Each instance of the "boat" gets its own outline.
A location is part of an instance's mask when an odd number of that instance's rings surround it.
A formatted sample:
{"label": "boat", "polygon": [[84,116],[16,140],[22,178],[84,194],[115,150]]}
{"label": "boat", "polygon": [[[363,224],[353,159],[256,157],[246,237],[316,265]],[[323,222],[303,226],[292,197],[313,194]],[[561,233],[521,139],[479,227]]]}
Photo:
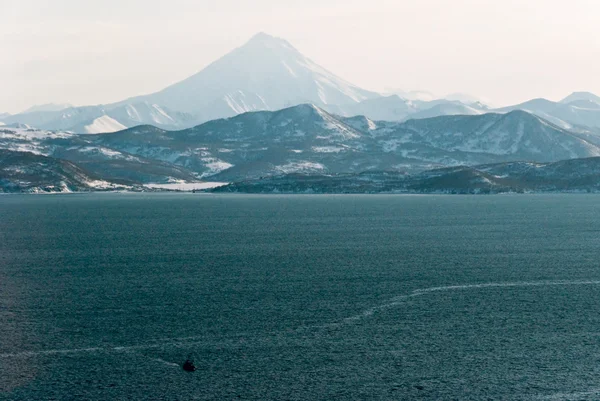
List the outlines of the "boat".
{"label": "boat", "polygon": [[196,368],[193,362],[189,357],[184,363],[182,367],[184,371],[192,372],[196,370]]}

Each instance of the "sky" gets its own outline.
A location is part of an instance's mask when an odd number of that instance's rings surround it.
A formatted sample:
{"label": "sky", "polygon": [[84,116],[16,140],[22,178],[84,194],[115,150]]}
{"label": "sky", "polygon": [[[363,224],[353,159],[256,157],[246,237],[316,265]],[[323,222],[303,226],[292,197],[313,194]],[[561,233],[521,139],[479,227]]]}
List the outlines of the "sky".
{"label": "sky", "polygon": [[439,96],[457,92],[470,94],[497,106],[512,104],[539,97],[558,100],[575,91],[589,91],[600,95],[600,0],[389,0],[209,0],[0,0],[0,112],[17,113],[35,104],[58,103],[86,105],[116,102],[132,96],[154,92],[190,76],[261,31],[286,39],[314,61],[343,78],[363,88],[378,91],[392,88],[429,91]]}

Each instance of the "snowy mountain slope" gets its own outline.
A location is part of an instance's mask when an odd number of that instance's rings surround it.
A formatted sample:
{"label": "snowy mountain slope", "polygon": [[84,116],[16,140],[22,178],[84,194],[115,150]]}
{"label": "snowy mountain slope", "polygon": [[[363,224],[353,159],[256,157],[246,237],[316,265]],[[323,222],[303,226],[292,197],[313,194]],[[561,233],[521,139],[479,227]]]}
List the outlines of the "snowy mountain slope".
{"label": "snowy mountain slope", "polygon": [[562,129],[536,116],[520,111],[501,114],[446,116],[402,122],[374,121],[363,116],[337,117],[316,106],[305,104],[276,111],[264,111],[245,113],[231,118],[214,120],[189,129],[169,131],[152,126],[140,126],[113,133],[90,135],[77,135],[70,133],[7,129],[0,130],[0,147],[17,151],[28,151],[72,161],[101,177],[139,182],[168,182],[176,180],[193,181],[209,177],[213,180],[226,181],[294,173],[328,174],[355,173],[380,170],[412,172],[447,166],[473,165],[522,160],[541,162],[600,155],[600,148],[591,133],[586,136]]}
{"label": "snowy mountain slope", "polygon": [[[171,130],[193,127],[199,123],[254,111],[272,111],[305,103],[315,104],[330,113],[346,117],[363,115],[373,120],[400,121],[448,115],[474,115],[489,112],[489,108],[471,96],[460,93],[449,95],[444,99],[435,99],[433,95],[424,91],[411,92],[391,91],[397,95],[385,96],[360,88],[340,78],[303,55],[286,41],[260,32],[244,44],[190,77],[155,93],[130,98],[115,104],[62,108],[68,105],[48,104],[34,107],[16,115],[0,115],[0,125],[23,124],[41,129],[71,131],[82,133],[113,132],[122,128],[148,124]],[[534,99],[524,103],[494,110],[499,113],[521,110],[529,112],[565,129],[581,131],[600,129],[600,97],[588,92],[575,92],[558,103],[543,99]]]}
{"label": "snowy mountain slope", "polygon": [[78,166],[70,162],[27,152],[22,152],[0,149],[0,192],[65,192],[99,190],[116,189],[126,189],[124,185],[106,181],[82,169]]}
{"label": "snowy mountain slope", "polygon": [[530,112],[534,111],[544,113],[550,113],[557,107],[557,103],[543,98],[537,98],[515,105],[501,108],[494,110],[501,112],[507,112],[515,110],[522,110]]}
{"label": "snowy mountain slope", "polygon": [[560,103],[567,104],[571,103],[575,101],[581,101],[581,100],[594,102],[598,104],[600,104],[600,96],[598,96],[590,92],[575,92],[560,101]]}
{"label": "snowy mountain slope", "polygon": [[169,182],[174,180],[193,181],[198,181],[198,175],[180,166],[154,159],[137,156],[106,147],[96,145],[87,139],[92,136],[62,132],[44,131],[29,129],[16,129],[0,128],[0,148],[16,152],[26,152],[65,160],[76,163],[87,171],[106,180],[118,180],[132,184]]}
{"label": "snowy mountain slope", "polygon": [[127,127],[149,124],[167,129],[179,129],[186,128],[196,123],[196,119],[191,115],[175,111],[159,105],[142,102],[143,103],[128,104],[118,107],[114,107],[108,108],[107,114]]}
{"label": "snowy mountain slope", "polygon": [[496,109],[495,112],[507,112],[515,110],[522,110],[539,116],[565,129],[572,129],[582,127],[600,128],[600,111],[598,97],[590,93],[580,92],[571,95],[559,102],[554,102],[544,99],[534,99],[527,102],[512,106]]}
{"label": "snowy mountain slope", "polygon": [[[84,138],[92,144],[147,158],[175,164],[212,179],[227,180],[303,171],[341,172],[348,171],[360,171],[381,168],[426,168],[438,164],[438,156],[449,152],[430,149],[436,156],[422,163],[419,157],[407,158],[404,150],[396,152],[384,150],[381,144],[374,140],[372,131],[362,131],[355,119],[340,119],[313,105],[302,105],[273,112],[251,112],[227,119],[215,120],[187,130],[171,132],[148,126],[136,127],[118,133],[88,136]],[[379,129],[383,130],[388,126],[396,127],[397,123],[378,122]],[[484,156],[477,159],[490,162],[497,159]]]}
{"label": "snowy mountain slope", "polygon": [[389,95],[365,100],[356,104],[338,105],[327,105],[322,107],[331,113],[346,117],[357,116],[365,116],[372,120],[387,121],[404,121],[409,119],[428,118],[449,115],[474,115],[486,113],[490,109],[485,105],[478,102],[469,104],[443,99],[438,99],[426,101],[420,100],[409,100],[396,95]]}
{"label": "snowy mountain slope", "polygon": [[307,58],[286,41],[260,32],[242,46],[234,50],[196,74],[159,92],[126,100],[128,104],[142,101],[164,105],[172,109],[194,114],[201,120],[206,121],[223,117],[228,117],[245,112],[261,110],[275,110],[303,103],[311,103],[322,106],[330,104],[339,105],[356,103],[366,99],[377,97],[376,93],[364,90],[338,77]]}
{"label": "snowy mountain slope", "polygon": [[498,155],[509,156],[516,160],[552,161],[583,157],[600,156],[600,149],[595,145],[568,131],[549,123],[534,115],[519,110],[504,114],[498,114],[490,113],[478,116],[461,116],[439,117],[430,119],[410,120],[401,127],[418,135],[433,146],[450,151],[459,151],[473,153],[484,153]]}
{"label": "snowy mountain slope", "polygon": [[484,104],[483,103],[482,99],[478,98],[475,96],[469,94],[463,93],[452,93],[447,95],[443,96],[444,99],[452,101],[456,101],[460,102],[464,104],[480,103]]}
{"label": "snowy mountain slope", "polygon": [[65,131],[70,130],[75,127],[80,126],[79,131],[85,133],[87,132],[81,130],[84,126],[93,123],[94,120],[105,115],[104,109],[100,106],[86,106],[82,107],[70,108],[57,111],[33,111],[9,116],[1,120],[7,125],[16,123],[21,124],[26,124],[32,127],[43,130],[60,130]]}
{"label": "snowy mountain slope", "polygon": [[213,189],[212,192],[267,193],[437,193],[480,194],[514,192],[600,192],[600,157],[546,163],[514,162],[475,166],[457,166],[408,174],[395,172],[366,172],[358,174],[292,174],[270,177],[257,180],[242,180],[228,185]]}
{"label": "snowy mountain slope", "polygon": [[[402,121],[420,110],[412,101],[404,99],[395,94],[389,96],[379,97],[365,100],[356,104],[349,104],[345,106],[339,106],[339,110],[331,109],[334,113],[346,116],[365,116],[373,120],[392,121]],[[329,110],[331,108],[327,106],[325,108]]]}
{"label": "snowy mountain slope", "polygon": [[[190,129],[174,132],[159,130],[153,127],[137,127],[122,132],[95,136],[95,143],[150,158],[158,159],[179,165],[205,176],[215,175],[224,171],[237,176],[248,174],[268,175],[282,171],[293,171],[307,169],[326,169],[321,161],[327,160],[330,168],[336,169],[338,164],[347,168],[348,162],[341,161],[354,157],[356,152],[363,146],[362,133],[319,108],[311,105],[301,105],[274,112],[251,112],[227,119],[214,120]],[[356,157],[357,164],[360,157]]]}
{"label": "snowy mountain slope", "polygon": [[411,114],[408,118],[413,119],[419,119],[436,117],[440,116],[463,115],[476,115],[483,114],[485,111],[480,108],[471,106],[458,102],[444,102],[436,105]]}
{"label": "snowy mountain slope", "polygon": [[309,170],[334,173],[355,172],[378,169],[389,170],[415,170],[450,165],[491,163],[512,160],[533,160],[538,162],[600,155],[599,147],[581,137],[553,125],[535,116],[519,111],[506,114],[491,114],[471,116],[450,116],[419,120],[410,120],[404,123],[371,120],[365,117],[342,118],[332,115],[313,105],[301,105],[274,112],[251,112],[227,119],[214,120],[193,128],[175,132],[164,131],[153,127],[138,127],[117,133],[90,137],[95,144],[141,156],[180,165],[205,177],[215,175],[218,179],[227,180]]}
{"label": "snowy mountain slope", "polygon": [[79,132],[92,133],[115,132],[127,128],[126,126],[120,123],[107,115],[104,115],[95,119],[89,124],[83,125],[83,129],[80,130],[76,128],[74,129]]}
{"label": "snowy mountain slope", "polygon": [[435,100],[438,98],[434,94],[428,91],[422,90],[416,90],[408,91],[400,89],[394,88],[386,88],[385,92],[387,96],[392,95],[397,95],[402,98],[413,101],[426,101],[424,102]]}
{"label": "snowy mountain slope", "polygon": [[21,152],[29,152],[42,155],[49,155],[51,152],[49,141],[55,139],[62,139],[74,137],[72,133],[44,131],[24,128],[0,127],[0,149],[4,149]]}
{"label": "snowy mountain slope", "polygon": [[53,105],[37,106],[23,113],[0,118],[4,124],[23,123],[41,129],[68,130],[80,133],[113,132],[122,128],[148,124],[171,130],[190,127],[202,122],[252,111],[265,110],[275,110],[304,103],[311,103],[322,106],[348,105],[381,96],[351,84],[318,65],[300,53],[287,41],[261,33],[196,74],[156,93],[132,98],[115,104],[66,108],[61,110]]}
{"label": "snowy mountain slope", "polygon": [[581,100],[575,100],[565,104],[567,105],[576,108],[580,109],[595,110],[599,110],[600,108],[600,102],[598,102],[591,100],[583,99],[579,99]]}
{"label": "snowy mountain slope", "polygon": [[199,181],[198,175],[181,166],[159,160],[134,155],[109,148],[86,143],[53,150],[53,157],[70,161],[90,172],[106,180],[127,183],[131,185],[151,183],[194,182]]}
{"label": "snowy mountain slope", "polygon": [[14,123],[6,124],[2,123],[3,128],[12,128],[21,129],[25,129],[29,130],[34,128],[26,124],[18,123]]}
{"label": "snowy mountain slope", "polygon": [[115,132],[133,126],[144,124],[150,124],[171,129],[176,129],[194,125],[195,121],[193,117],[184,113],[175,112],[155,104],[141,103],[127,104],[119,106],[95,106],[73,107],[57,111],[34,111],[5,117],[1,120],[7,125],[18,123],[23,123],[42,130],[53,130],[72,131],[78,133],[94,133]]}

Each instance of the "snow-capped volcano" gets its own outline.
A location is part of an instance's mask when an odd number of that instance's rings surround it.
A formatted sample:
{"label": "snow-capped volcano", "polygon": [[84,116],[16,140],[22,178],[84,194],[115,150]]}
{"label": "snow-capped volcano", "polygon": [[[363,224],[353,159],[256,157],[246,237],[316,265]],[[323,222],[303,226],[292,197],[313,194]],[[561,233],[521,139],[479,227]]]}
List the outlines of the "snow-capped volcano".
{"label": "snow-capped volcano", "polygon": [[85,133],[113,132],[123,128],[144,124],[150,124],[166,129],[178,129],[191,127],[199,123],[215,119],[233,116],[251,111],[268,110],[272,111],[305,103],[310,103],[336,111],[339,105],[354,105],[381,95],[359,88],[338,77],[303,55],[287,41],[260,32],[242,46],[235,49],[191,77],[155,93],[131,98],[112,104],[61,109],[52,105],[36,107],[14,116],[5,116],[0,119],[5,124],[24,123],[40,129],[57,129]]}
{"label": "snow-capped volcano", "polygon": [[460,94],[447,95],[445,99],[435,99],[432,94],[424,92],[404,92],[400,95],[383,95],[357,87],[320,66],[302,54],[286,40],[260,33],[242,45],[187,79],[151,94],[133,97],[111,104],[62,108],[68,105],[48,104],[31,108],[25,112],[14,115],[0,115],[0,126],[28,126],[44,130],[58,130],[89,134],[112,132],[140,125],[152,125],[165,130],[177,130],[189,128],[208,121],[255,111],[275,111],[303,104],[312,104],[332,115],[347,117],[362,116],[374,121],[382,120],[398,122],[449,115],[480,115],[492,111],[506,113],[515,110],[525,110],[565,129],[596,135],[600,126],[600,97],[588,92],[576,92],[559,102],[554,102],[544,99],[534,99],[518,105],[492,110],[471,96]]}
{"label": "snow-capped volcano", "polygon": [[303,55],[288,42],[260,32],[242,46],[232,51],[196,74],[159,92],[126,100],[127,103],[144,101],[165,106],[171,109],[197,115],[201,121],[236,115],[244,112],[263,110],[275,110],[303,103],[311,103],[319,106],[353,104],[379,95],[351,84],[325,69]]}

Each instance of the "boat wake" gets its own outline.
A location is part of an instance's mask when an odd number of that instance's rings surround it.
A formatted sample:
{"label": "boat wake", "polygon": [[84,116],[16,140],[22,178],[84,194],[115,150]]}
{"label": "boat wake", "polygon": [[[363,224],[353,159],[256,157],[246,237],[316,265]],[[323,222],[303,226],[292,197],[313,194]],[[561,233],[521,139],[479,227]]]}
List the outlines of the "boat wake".
{"label": "boat wake", "polygon": [[105,353],[134,352],[141,356],[168,364],[173,364],[158,358],[153,358],[142,354],[136,351],[148,350],[170,346],[174,347],[185,346],[199,342],[200,337],[197,336],[193,337],[186,337],[166,339],[158,339],[148,344],[144,344],[125,346],[99,347],[93,347],[66,349],[56,349],[37,351],[26,351],[10,353],[4,353],[0,354],[0,358],[23,358],[40,356],[69,354],[88,353]]}
{"label": "boat wake", "polygon": [[600,393],[600,388],[593,388],[588,390],[569,393],[559,393],[548,395],[542,395],[531,399],[538,400],[551,400],[562,401],[566,400],[573,401],[586,401],[592,399],[599,399]]}
{"label": "boat wake", "polygon": [[[392,308],[403,304],[409,299],[438,293],[454,291],[462,291],[482,289],[526,287],[561,286],[583,286],[600,285],[600,280],[582,280],[578,281],[563,280],[559,281],[534,281],[491,283],[443,286],[416,289],[408,294],[395,297],[383,304],[369,308],[358,314],[344,319],[340,322],[331,323],[322,325],[303,326],[299,329],[324,328],[333,328],[365,319],[380,311]],[[49,355],[56,355],[86,353],[136,352],[140,356],[172,366],[180,366],[161,359],[148,356],[135,351],[149,350],[166,347],[188,347],[194,344],[203,342],[203,337],[197,336],[157,339],[145,344],[122,346],[75,348],[71,349],[56,349],[37,351],[26,351],[0,354],[0,358],[24,358]]]}
{"label": "boat wake", "polygon": [[179,368],[180,366],[179,364],[167,361],[163,359],[149,356],[136,352],[134,353],[139,356],[140,356],[152,361],[157,362],[161,364],[173,367],[175,367]]}
{"label": "boat wake", "polygon": [[67,349],[58,349],[38,351],[25,351],[13,353],[6,353],[0,354],[0,358],[8,358],[31,357],[49,355],[69,354],[74,353],[86,353],[108,351],[108,348],[96,347],[88,347],[90,348]]}
{"label": "boat wake", "polygon": [[395,307],[402,304],[407,300],[411,298],[420,297],[436,293],[454,291],[460,291],[482,289],[521,287],[567,286],[575,286],[600,285],[600,280],[562,280],[558,281],[531,281],[515,282],[493,283],[485,283],[465,285],[458,285],[431,287],[413,290],[410,294],[398,296],[389,300],[387,303],[369,308],[361,313],[344,319],[343,322],[349,323],[355,321],[367,318],[379,311]]}

